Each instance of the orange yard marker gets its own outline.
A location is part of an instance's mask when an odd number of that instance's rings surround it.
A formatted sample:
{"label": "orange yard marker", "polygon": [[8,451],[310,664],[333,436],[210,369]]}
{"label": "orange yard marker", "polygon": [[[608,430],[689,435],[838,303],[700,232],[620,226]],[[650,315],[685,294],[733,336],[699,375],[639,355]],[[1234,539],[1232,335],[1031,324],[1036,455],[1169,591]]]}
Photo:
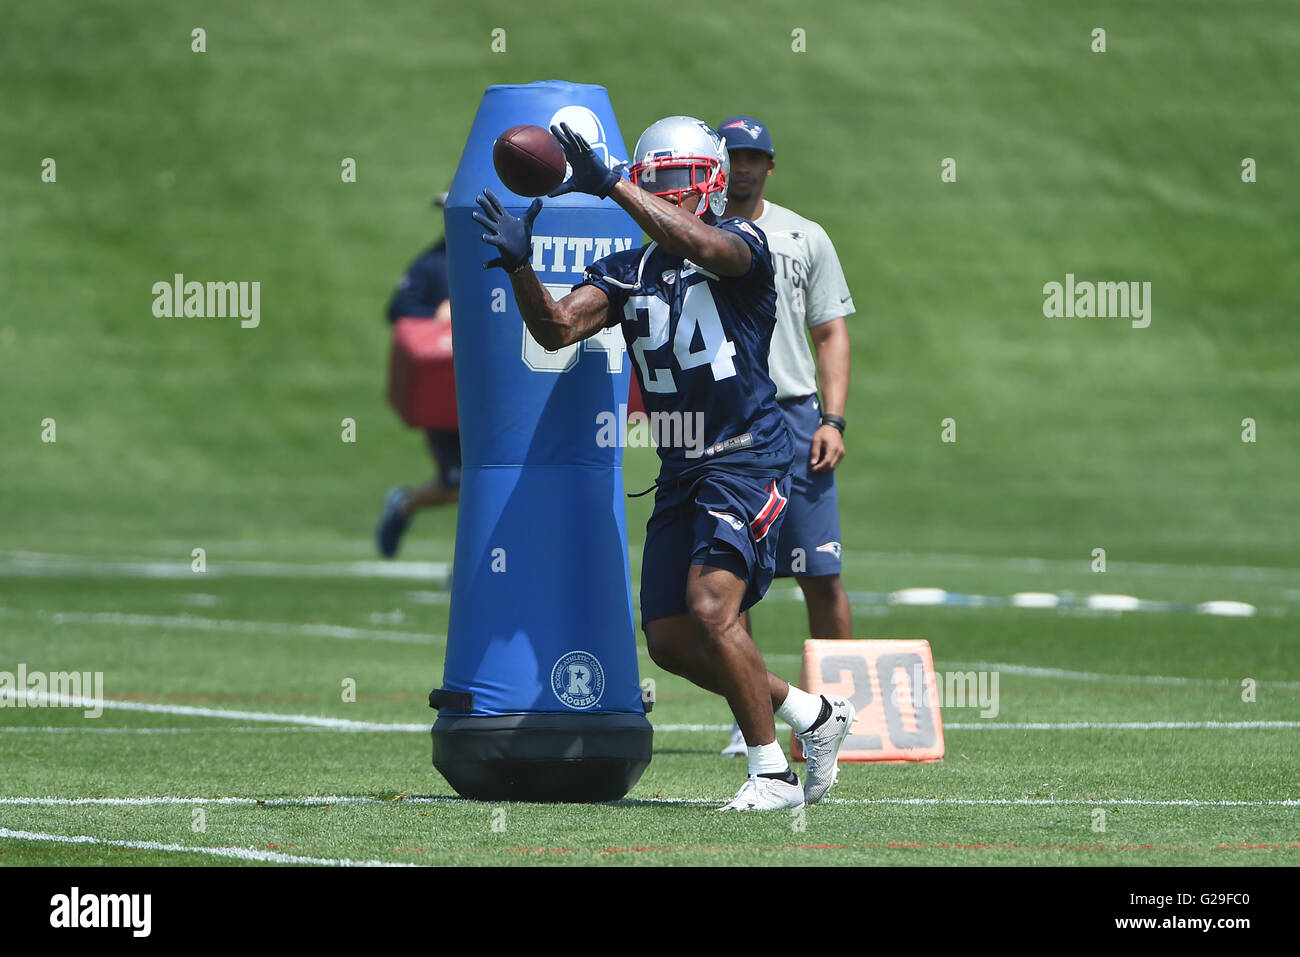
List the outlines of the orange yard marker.
{"label": "orange yard marker", "polygon": [[[851,700],[857,710],[857,718],[839,753],[839,761],[931,761],[943,758],[944,747],[939,694],[929,642],[917,639],[825,640],[810,639],[805,642],[799,687],[813,693],[839,694]],[[805,760],[797,738],[791,735],[791,758],[797,761]]]}

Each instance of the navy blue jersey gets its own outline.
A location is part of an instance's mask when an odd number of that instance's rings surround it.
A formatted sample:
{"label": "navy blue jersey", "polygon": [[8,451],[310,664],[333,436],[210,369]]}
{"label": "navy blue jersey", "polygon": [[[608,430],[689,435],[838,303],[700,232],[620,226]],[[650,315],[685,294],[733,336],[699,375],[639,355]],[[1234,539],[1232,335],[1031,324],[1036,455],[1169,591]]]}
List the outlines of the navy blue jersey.
{"label": "navy blue jersey", "polygon": [[637,375],[662,464],[660,483],[726,456],[729,465],[785,473],[793,459],[792,443],[768,371],[768,355],[776,318],[773,262],[765,234],[749,221],[731,217],[717,226],[737,234],[751,247],[750,271],[739,277],[720,277],[651,243],[643,247],[612,254],[586,267],[583,282],[600,288],[610,299],[611,326],[620,322]]}
{"label": "navy blue jersey", "polygon": [[402,317],[433,317],[443,301],[449,298],[448,273],[445,239],[441,239],[409,265],[392,297],[387,310],[388,320],[393,322]]}

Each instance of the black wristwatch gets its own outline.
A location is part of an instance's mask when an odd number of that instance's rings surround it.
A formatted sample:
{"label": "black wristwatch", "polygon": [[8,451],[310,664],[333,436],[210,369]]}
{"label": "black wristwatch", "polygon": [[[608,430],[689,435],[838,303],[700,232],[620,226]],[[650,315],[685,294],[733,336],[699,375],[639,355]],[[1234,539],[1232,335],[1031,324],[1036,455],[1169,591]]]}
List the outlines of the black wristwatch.
{"label": "black wristwatch", "polygon": [[846,421],[844,417],[829,413],[823,413],[820,418],[820,425],[830,425],[836,428],[843,434],[846,427]]}

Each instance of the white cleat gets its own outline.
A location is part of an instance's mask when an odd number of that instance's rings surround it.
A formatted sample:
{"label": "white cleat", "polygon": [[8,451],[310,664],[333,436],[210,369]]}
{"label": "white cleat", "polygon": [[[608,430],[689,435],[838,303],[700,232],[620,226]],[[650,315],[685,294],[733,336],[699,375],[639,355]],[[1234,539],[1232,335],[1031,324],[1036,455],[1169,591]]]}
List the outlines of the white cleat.
{"label": "white cleat", "polygon": [[717,810],[724,811],[738,811],[771,810],[802,807],[805,802],[803,792],[798,783],[792,784],[782,780],[754,775],[750,775],[730,803]]}
{"label": "white cleat", "polygon": [[738,724],[733,724],[733,729],[731,739],[729,743],[721,752],[722,756],[726,757],[747,756],[747,745],[743,735],[739,728]]}
{"label": "white cleat", "polygon": [[848,700],[840,696],[823,696],[832,709],[828,720],[814,730],[798,735],[807,762],[804,795],[806,803],[813,804],[820,802],[838,779],[838,753],[856,718],[856,709]]}

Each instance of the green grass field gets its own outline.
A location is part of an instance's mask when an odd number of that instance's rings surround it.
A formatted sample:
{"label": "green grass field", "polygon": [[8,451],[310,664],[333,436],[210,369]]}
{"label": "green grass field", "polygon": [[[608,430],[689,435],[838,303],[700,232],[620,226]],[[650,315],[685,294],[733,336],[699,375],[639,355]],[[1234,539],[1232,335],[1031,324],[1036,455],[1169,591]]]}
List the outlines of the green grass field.
{"label": "green grass field", "polygon": [[[1017,864],[1293,863],[1297,860],[1294,752],[1300,694],[1286,619],[1237,620],[1160,614],[1100,619],[1044,611],[893,608],[887,616],[860,616],[861,635],[929,637],[940,670],[1001,669],[1000,714],[986,723],[975,709],[947,710],[947,758],[932,765],[845,765],[832,803],[807,809],[802,831],[790,814],[719,816],[711,809],[734,792],[742,769],[718,756],[731,720],[723,702],[642,662],[658,683],[656,756],[627,801],[607,806],[494,805],[460,801],[429,765],[427,686],[435,685],[446,622],[446,595],[421,582],[358,578],[264,580],[231,576],[194,581],[117,578],[27,578],[7,602],[2,622],[31,667],[65,661],[99,662],[110,700],[163,706],[168,714],[109,709],[96,721],[66,708],[6,712],[6,761],[0,825],[14,830],[177,845],[256,848],[304,857],[432,863],[798,863]],[[164,851],[3,840],[0,861],[15,863],[214,863],[214,858]],[[758,626],[774,669],[796,676],[802,607],[775,599],[763,607]],[[1291,722],[1288,728],[1114,729],[1106,724]],[[10,803],[10,798],[171,798],[167,803]],[[318,717],[393,726],[383,731],[337,731],[301,723]],[[1257,677],[1257,702],[1241,702],[1241,676]],[[1095,725],[1071,730],[1007,729],[1027,723]],[[183,798],[233,798],[244,804],[195,805]],[[356,681],[356,702],[341,701],[344,678]],[[1077,674],[1027,676],[1026,665]],[[194,833],[194,807],[203,807],[206,831]],[[198,717],[186,709],[219,709],[229,717]],[[1097,807],[1106,810],[1105,831],[1093,831]],[[336,626],[328,637],[311,626]]]}
{"label": "green grass field", "polygon": [[[132,3],[128,13],[84,1],[8,11],[0,40],[0,670],[102,670],[110,708],[93,721],[70,709],[0,709],[0,864],[220,864],[246,860],[318,859],[436,864],[1300,864],[1300,535],[1299,192],[1300,21],[1288,3],[836,3],[810,12],[763,0],[745,11],[689,4],[691,29],[643,30],[604,3],[527,9],[504,3],[413,5]],[[627,141],[660,115],[754,113],[771,125],[779,156],[767,195],[827,226],[856,298],[848,457],[839,472],[847,584],[859,637],[925,637],[940,669],[1000,672],[1000,714],[945,709],[947,756],[940,764],[845,766],[831,803],[792,815],[715,815],[744,771],[718,757],[731,719],[722,701],[641,662],[658,684],[656,758],[625,802],[587,807],[460,802],[430,764],[426,695],[441,679],[455,513],[422,514],[403,547],[404,564],[377,571],[370,533],[385,489],[428,473],[421,437],[403,429],[382,398],[389,335],[381,311],[404,265],[440,231],[427,199],[448,181],[484,86],[555,77],[607,86]],[[897,605],[882,596],[921,585],[1000,598],[1022,591],[1129,594],[1151,602],[1243,601],[1255,617]],[[262,282],[262,324],[153,317],[151,287],[174,274]],[[1152,282],[1152,322],[1044,319],[1042,286],[1065,277]],[[804,608],[780,582],[753,616],[772,669],[794,678],[805,629]],[[652,452],[629,450],[626,487],[644,489],[656,469]],[[628,504],[635,583],[648,500]],[[340,183],[342,158],[357,159],[357,183]],[[1090,52],[1092,28],[1107,29],[1107,53]],[[957,183],[939,181],[944,157],[958,160]],[[358,442],[340,442],[342,418],[357,420]],[[507,53],[489,51],[494,27],[507,30]],[[202,26],[208,52],[190,52],[190,30]],[[945,417],[957,420],[957,443],[939,441]],[[1244,157],[1257,161],[1258,182],[1241,182]],[[57,160],[57,182],[41,182],[43,158]],[[807,53],[791,52],[792,29],[806,30]],[[1257,442],[1242,442],[1242,419],[1256,420]],[[1089,568],[1097,547],[1108,553],[1104,575]],[[208,572],[188,571],[201,546]]]}

